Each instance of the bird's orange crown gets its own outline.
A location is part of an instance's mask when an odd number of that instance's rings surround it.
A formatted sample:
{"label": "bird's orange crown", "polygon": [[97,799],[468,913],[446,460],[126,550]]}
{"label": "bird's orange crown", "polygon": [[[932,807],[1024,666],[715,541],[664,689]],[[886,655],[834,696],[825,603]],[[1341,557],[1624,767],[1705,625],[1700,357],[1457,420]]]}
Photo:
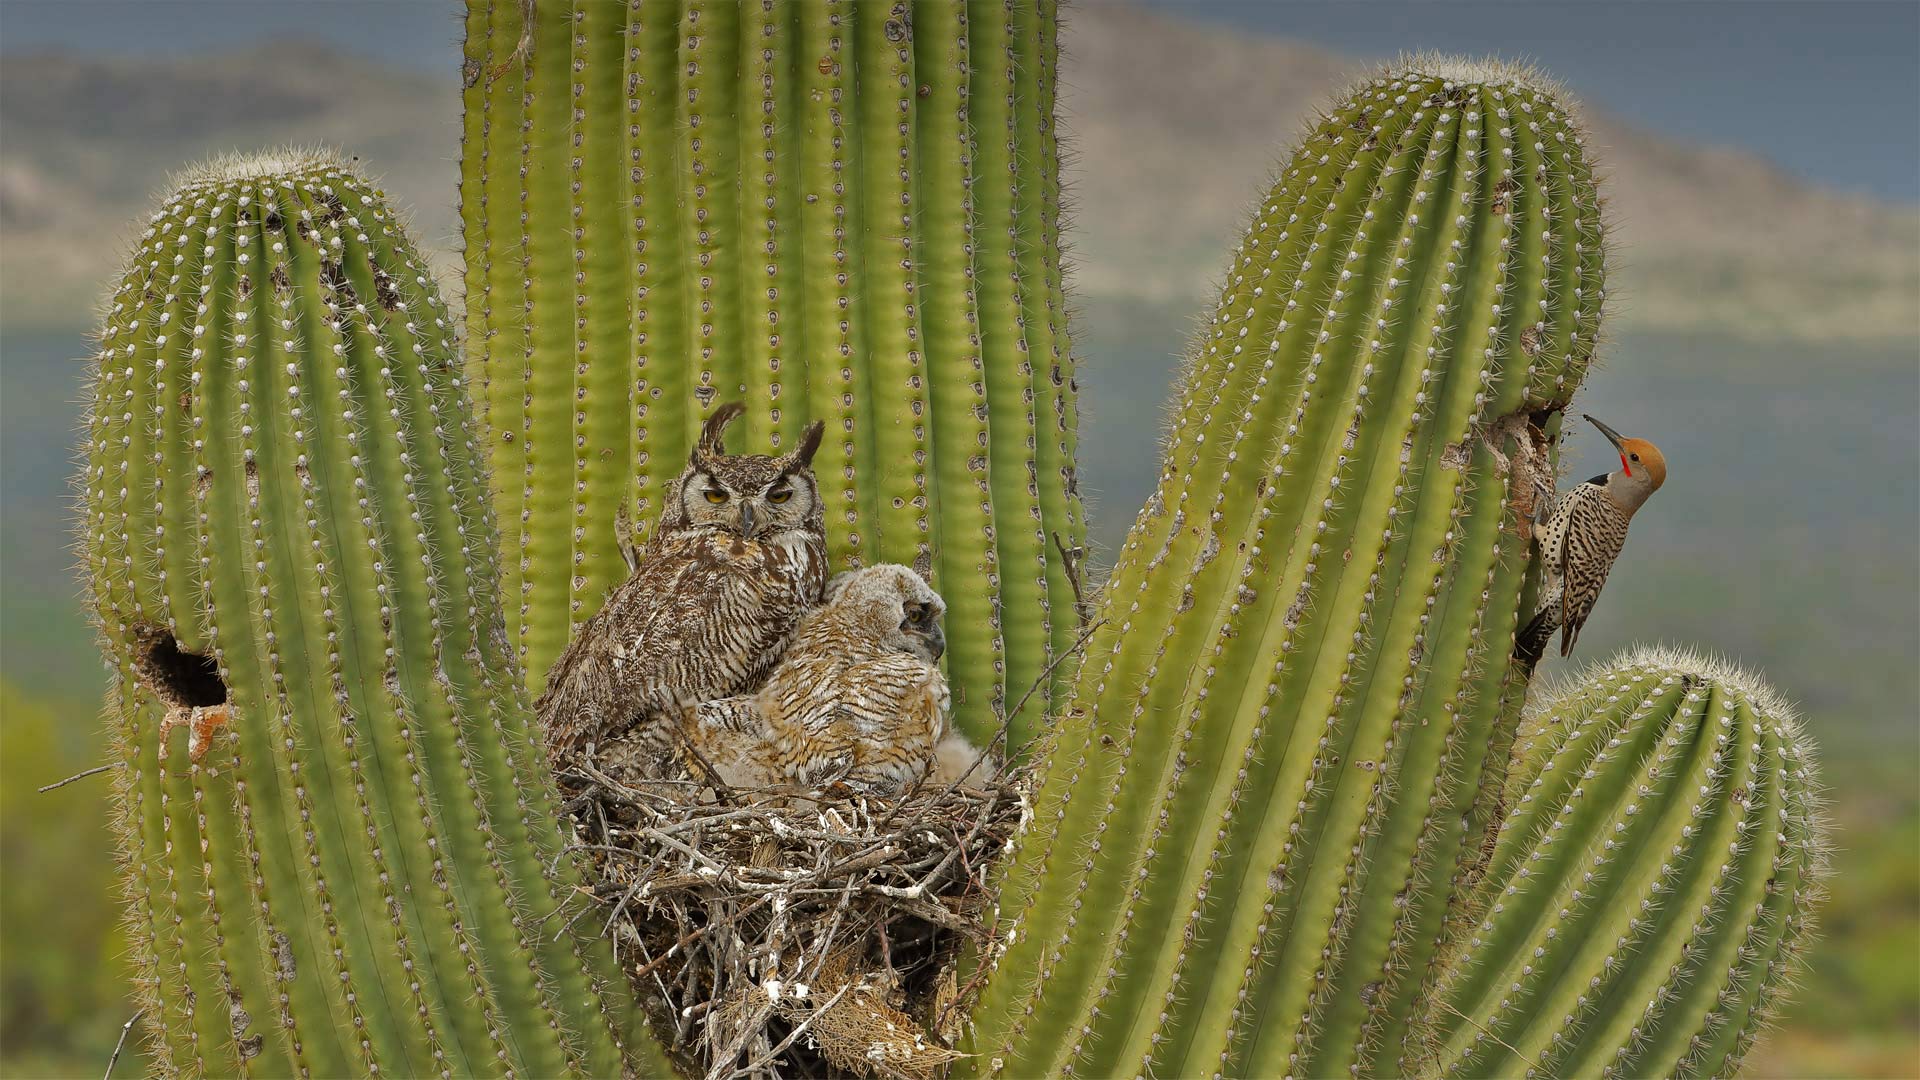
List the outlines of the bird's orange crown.
{"label": "bird's orange crown", "polygon": [[1666,477],[1666,468],[1664,457],[1657,447],[1647,440],[1636,438],[1625,438],[1619,442],[1623,467],[1629,475],[1637,475],[1643,470],[1650,479],[1655,490],[1662,486]]}

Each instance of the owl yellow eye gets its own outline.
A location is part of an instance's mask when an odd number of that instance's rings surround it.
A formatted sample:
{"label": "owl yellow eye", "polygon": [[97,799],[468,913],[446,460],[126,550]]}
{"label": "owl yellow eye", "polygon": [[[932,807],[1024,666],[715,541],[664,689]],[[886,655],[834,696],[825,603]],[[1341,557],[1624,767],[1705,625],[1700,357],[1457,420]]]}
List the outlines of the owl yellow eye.
{"label": "owl yellow eye", "polygon": [[721,504],[726,502],[728,498],[727,493],[723,491],[714,489],[709,489],[704,492],[707,502],[714,504]]}
{"label": "owl yellow eye", "polygon": [[791,489],[784,489],[780,491],[771,493],[767,497],[769,502],[776,504],[782,504],[790,501],[793,493]]}

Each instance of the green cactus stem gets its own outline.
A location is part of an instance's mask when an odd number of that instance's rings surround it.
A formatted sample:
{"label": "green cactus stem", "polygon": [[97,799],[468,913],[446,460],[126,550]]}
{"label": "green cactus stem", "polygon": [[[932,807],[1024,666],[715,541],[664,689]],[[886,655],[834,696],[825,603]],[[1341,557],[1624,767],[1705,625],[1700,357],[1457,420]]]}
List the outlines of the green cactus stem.
{"label": "green cactus stem", "polygon": [[[746,447],[783,447],[813,418],[829,423],[817,461],[834,564],[923,563],[950,605],[948,662],[958,725],[982,741],[995,733],[998,710],[1033,683],[1078,634],[1073,553],[1085,538],[1072,470],[1076,409],[1061,287],[1058,153],[1053,122],[1057,44],[1053,0],[879,2],[686,0],[623,4],[470,0],[466,25],[462,205],[467,264],[469,361],[488,431],[495,496],[512,558],[503,569],[509,630],[531,686],[626,572],[613,522],[623,506],[645,534],[702,418],[721,401],[747,402]],[[1018,717],[1012,743],[1025,742],[1045,709]]]}
{"label": "green cactus stem", "polygon": [[106,658],[121,762],[117,800],[129,898],[156,1061],[165,1072],[279,1075],[618,1075],[624,1062],[658,1063],[606,943],[562,930],[578,884],[498,610],[496,536],[451,321],[427,268],[379,192],[347,166],[323,154],[290,153],[224,161],[189,173],[153,216],[107,309],[91,389],[81,537]]}
{"label": "green cactus stem", "polygon": [[1531,559],[1525,521],[1553,474],[1547,429],[1590,365],[1602,298],[1601,216],[1580,134],[1558,92],[1524,70],[1419,57],[1356,87],[1333,107],[1293,156],[1232,255],[1221,300],[1184,370],[1157,489],[1129,535],[1100,609],[1102,620],[1042,766],[1034,822],[1006,869],[992,970],[959,1071],[1000,1075],[1322,1076],[1397,1072],[1398,1026],[1430,963],[1449,902],[1491,816],[1482,785],[1499,724],[1513,722],[1526,674],[1508,661]]}
{"label": "green cactus stem", "polygon": [[1418,1039],[1426,1070],[1438,1076],[1731,1076],[1786,982],[1809,921],[1808,909],[1823,860],[1813,764],[1792,712],[1769,688],[1727,664],[1668,649],[1639,649],[1588,671],[1579,682],[1548,694],[1525,726],[1534,733],[1517,754],[1509,804],[1483,876],[1470,895]]}

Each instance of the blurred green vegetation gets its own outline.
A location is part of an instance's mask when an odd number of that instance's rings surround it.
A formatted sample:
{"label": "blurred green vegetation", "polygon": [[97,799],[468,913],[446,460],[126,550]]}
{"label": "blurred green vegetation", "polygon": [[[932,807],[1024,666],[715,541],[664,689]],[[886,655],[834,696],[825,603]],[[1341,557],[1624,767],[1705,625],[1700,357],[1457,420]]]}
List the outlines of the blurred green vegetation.
{"label": "blurred green vegetation", "polygon": [[[1820,746],[1836,820],[1831,894],[1801,987],[1746,1071],[1754,1077],[1920,1076],[1920,673],[1920,568],[1913,531],[1920,499],[1919,365],[1914,341],[1827,349],[1700,336],[1651,335],[1626,331],[1611,344],[1578,407],[1661,444],[1672,466],[1668,486],[1636,523],[1632,539],[1574,659],[1592,661],[1641,636],[1715,648],[1757,669],[1802,705],[1808,731]],[[69,485],[86,346],[80,332],[0,336],[0,715],[0,1076],[94,1076],[103,1069],[129,1005],[102,775],[44,795],[34,788],[104,761],[103,678],[91,645],[72,568]],[[1082,478],[1102,555],[1115,549],[1152,482],[1164,399],[1191,311],[1087,298],[1077,316],[1083,395]],[[1580,478],[1609,465],[1598,436],[1575,425],[1569,473]],[[122,1059],[119,1075],[137,1075],[141,1063]]]}
{"label": "blurred green vegetation", "polygon": [[[111,778],[101,774],[43,794],[36,789],[101,762],[104,734],[97,704],[80,699],[30,701],[9,681],[0,681],[0,712],[6,731],[0,749],[0,873],[6,882],[0,905],[0,1074],[18,1077],[99,1074],[133,1008],[127,1002],[128,968],[116,897],[113,842],[103,799]],[[132,1061],[123,1054],[121,1075],[135,1076],[141,1067],[135,1046]]]}

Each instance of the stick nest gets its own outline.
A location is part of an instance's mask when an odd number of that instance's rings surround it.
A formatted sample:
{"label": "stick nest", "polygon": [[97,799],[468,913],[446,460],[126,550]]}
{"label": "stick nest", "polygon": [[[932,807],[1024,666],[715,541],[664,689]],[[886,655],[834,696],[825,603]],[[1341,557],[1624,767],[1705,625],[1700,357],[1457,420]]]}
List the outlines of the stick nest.
{"label": "stick nest", "polygon": [[940,1075],[958,1054],[950,1048],[978,988],[959,979],[961,949],[990,938],[987,875],[1030,813],[1020,774],[951,786],[923,785],[896,799],[835,786],[819,792],[718,790],[688,781],[628,785],[580,761],[560,771],[581,850],[591,853],[594,903],[573,918],[600,919],[663,1037],[689,1073],[709,1078],[864,1076],[921,1078]]}

